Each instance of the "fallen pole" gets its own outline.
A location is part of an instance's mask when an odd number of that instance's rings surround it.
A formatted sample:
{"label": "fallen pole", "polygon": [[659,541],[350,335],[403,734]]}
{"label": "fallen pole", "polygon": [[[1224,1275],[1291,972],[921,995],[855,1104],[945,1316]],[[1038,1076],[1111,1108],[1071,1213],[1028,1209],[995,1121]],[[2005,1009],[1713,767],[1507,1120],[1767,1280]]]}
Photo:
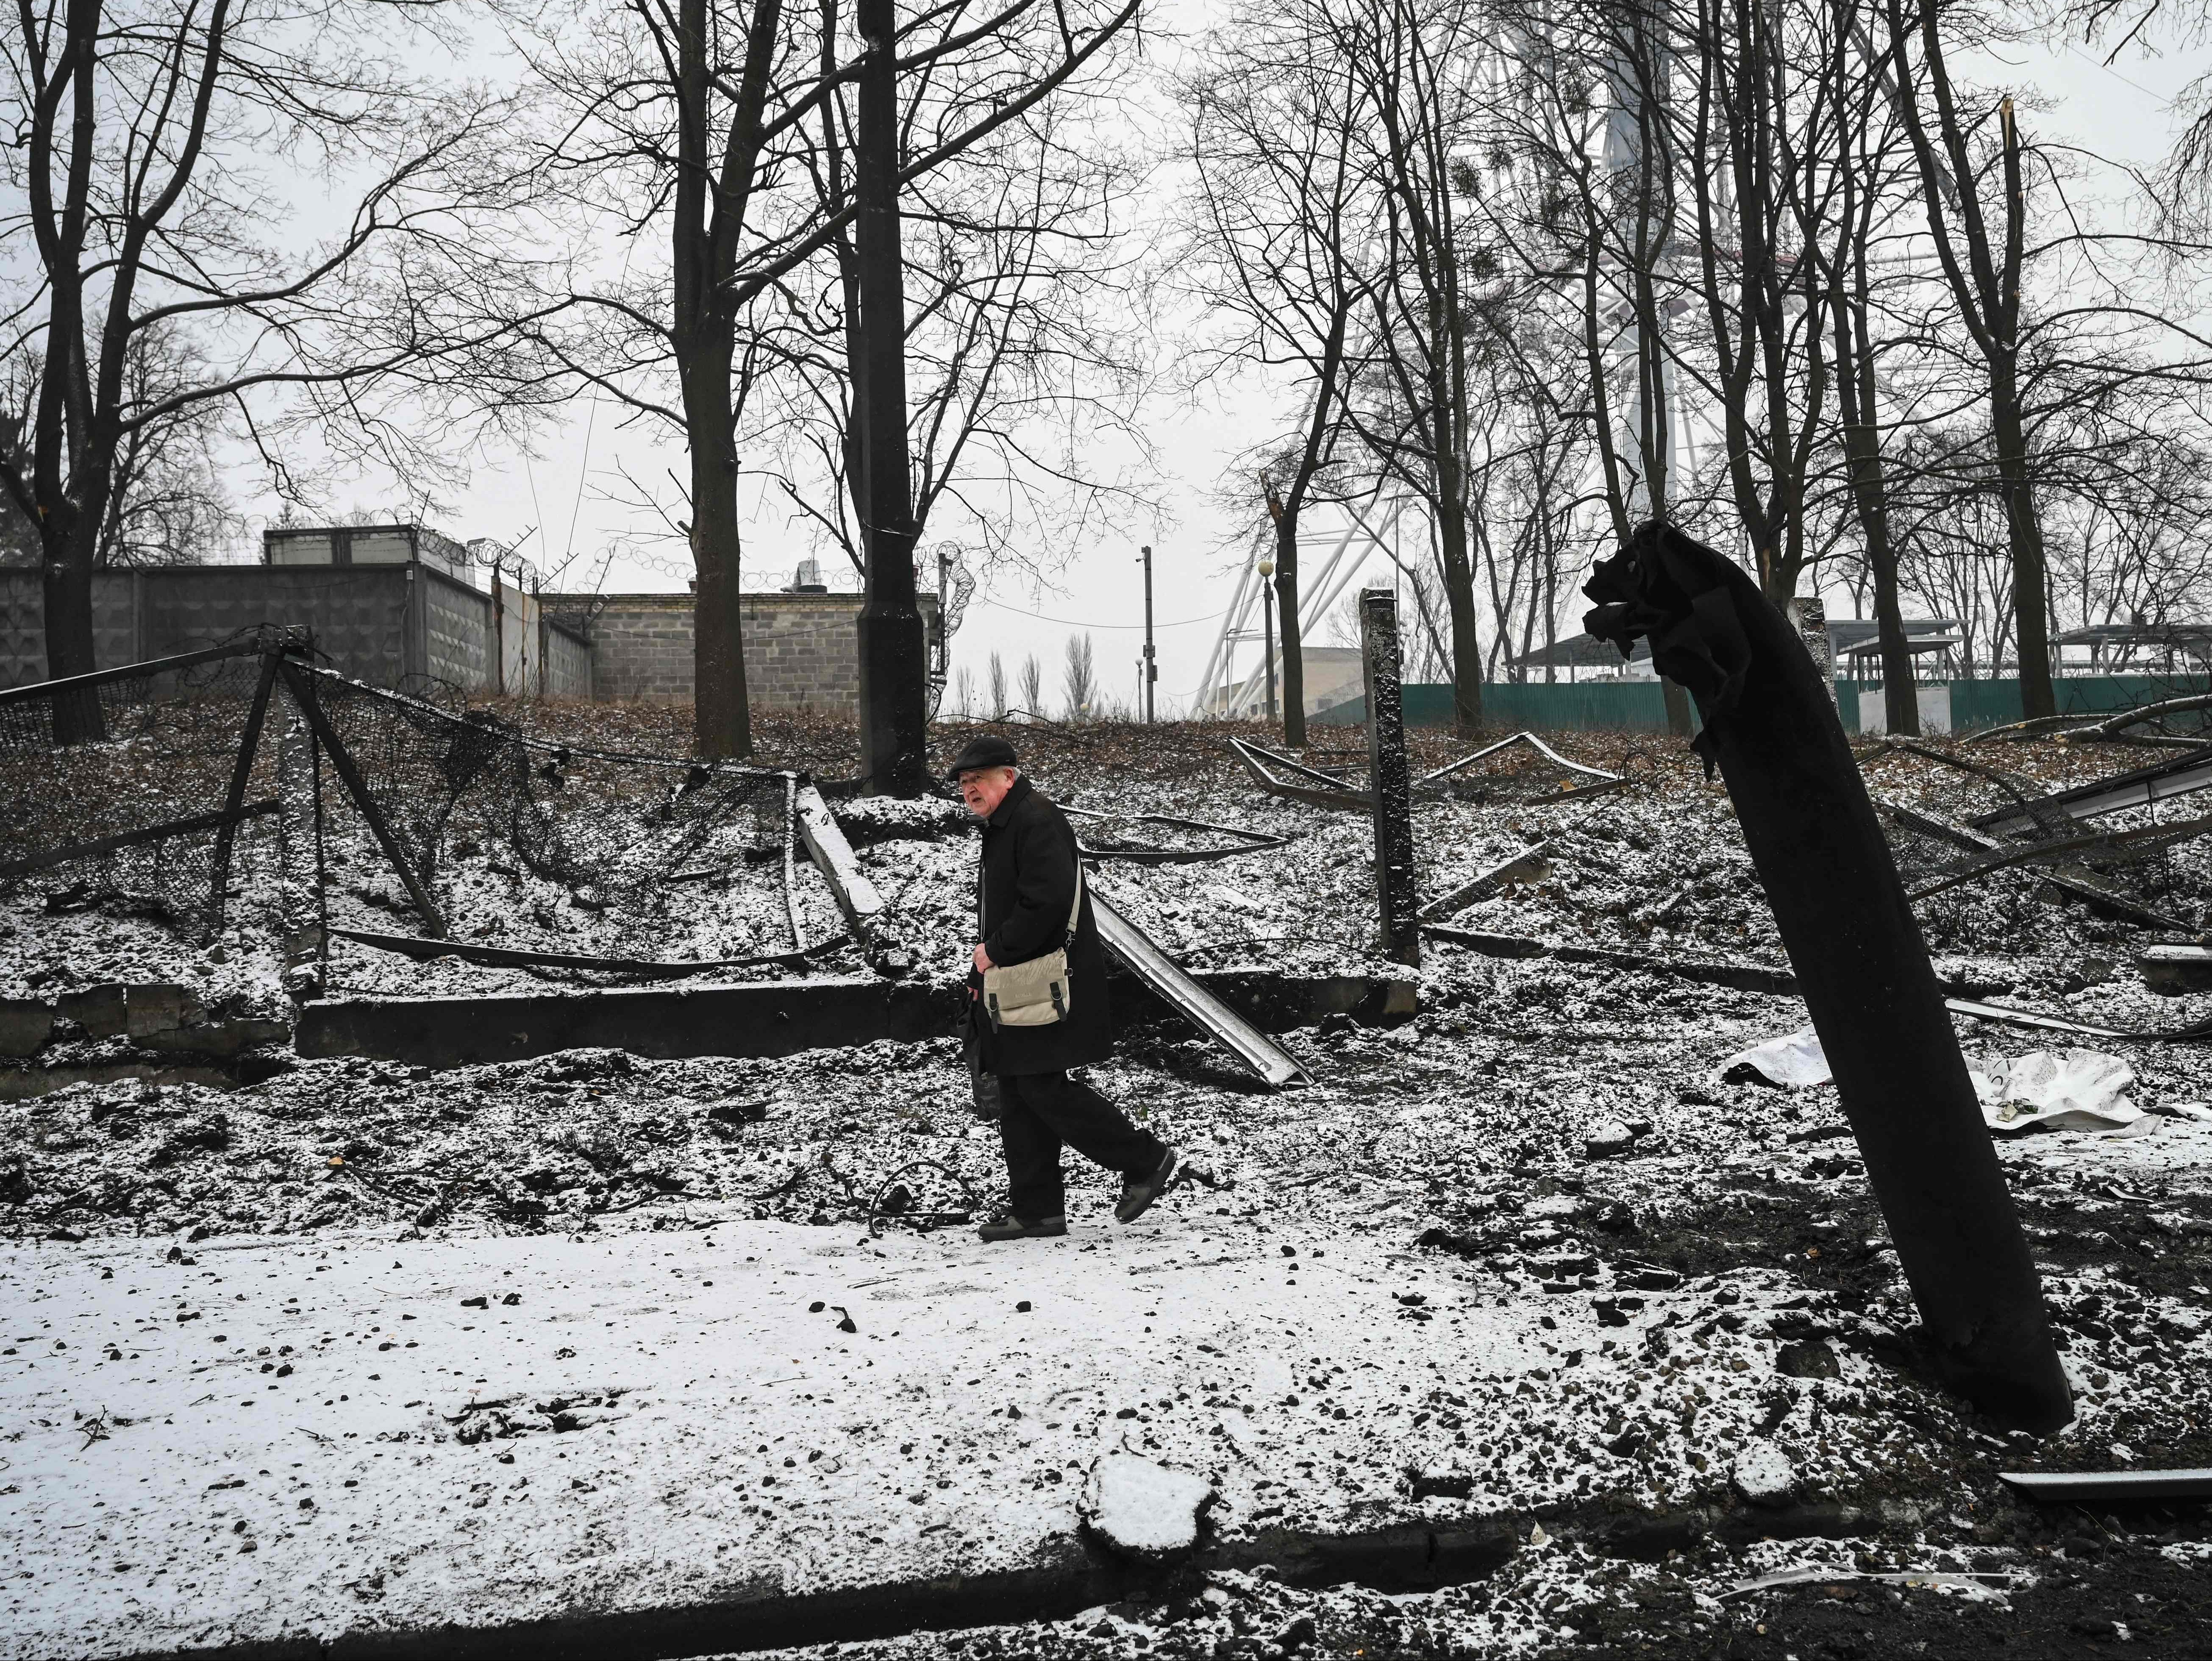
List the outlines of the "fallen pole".
{"label": "fallen pole", "polygon": [[2112,1472],[2044,1473],[1999,1472],[1999,1479],[2029,1498],[2043,1501],[2075,1503],[2094,1500],[2138,1501],[2212,1498],[2212,1467]]}
{"label": "fallen pole", "polygon": [[855,939],[864,948],[871,943],[883,905],[881,896],[860,864],[847,837],[814,782],[796,782],[792,800],[798,830]]}
{"label": "fallen pole", "polygon": [[1205,1032],[1231,1050],[1270,1086],[1277,1088],[1307,1080],[1307,1071],[1297,1059],[1184,970],[1137,925],[1117,910],[1094,887],[1091,894],[1091,907],[1103,945],[1131,973]]}
{"label": "fallen pole", "polygon": [[1723,778],[1865,1164],[1868,1176],[1921,1313],[1929,1355],[1952,1385],[2001,1424],[2046,1432],[2072,1419],[2071,1393],[2043,1308],[2040,1284],[1918,928],[1833,705],[1801,639],[1743,572],[1721,555],[1656,520],[1639,527],[1620,554],[1600,565],[1584,590],[1597,605],[1584,626],[1627,654],[1638,639],[1650,638],[1655,667],[1692,691],[1704,722],[1695,749]]}
{"label": "fallen pole", "polygon": [[1450,917],[1472,904],[1518,882],[1534,879],[1548,868],[1548,841],[1537,842],[1503,862],[1481,873],[1465,884],[1422,905],[1417,916],[1425,924]]}

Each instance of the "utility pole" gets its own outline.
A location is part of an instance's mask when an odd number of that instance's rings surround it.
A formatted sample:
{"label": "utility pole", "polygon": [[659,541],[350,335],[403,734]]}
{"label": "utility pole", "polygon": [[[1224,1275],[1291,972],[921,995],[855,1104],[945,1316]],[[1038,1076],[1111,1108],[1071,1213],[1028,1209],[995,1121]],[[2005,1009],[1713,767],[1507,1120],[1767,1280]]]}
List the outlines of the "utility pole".
{"label": "utility pole", "polygon": [[1261,597],[1263,617],[1263,662],[1266,683],[1266,709],[1268,721],[1272,726],[1278,720],[1274,640],[1274,593],[1272,581],[1275,562],[1270,557],[1262,557],[1257,568],[1261,579]]}
{"label": "utility pole", "polygon": [[855,20],[865,46],[859,77],[855,186],[860,360],[850,366],[863,437],[860,448],[866,591],[856,628],[862,770],[872,794],[921,795],[926,783],[927,649],[914,573],[915,529],[908,447],[898,195],[899,118],[896,79],[896,0],[858,0]]}
{"label": "utility pole", "polygon": [[1140,690],[1145,721],[1151,725],[1156,719],[1154,687],[1158,678],[1154,642],[1152,546],[1145,545],[1140,548],[1140,560],[1143,567],[1145,628]]}

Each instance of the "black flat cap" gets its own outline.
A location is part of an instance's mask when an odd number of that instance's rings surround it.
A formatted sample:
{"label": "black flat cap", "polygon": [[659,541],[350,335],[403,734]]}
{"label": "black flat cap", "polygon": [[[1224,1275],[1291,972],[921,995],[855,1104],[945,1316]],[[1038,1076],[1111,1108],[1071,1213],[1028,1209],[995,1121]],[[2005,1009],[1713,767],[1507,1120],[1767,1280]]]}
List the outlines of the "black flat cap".
{"label": "black flat cap", "polygon": [[1004,738],[993,734],[982,734],[971,739],[948,766],[945,776],[957,784],[959,775],[967,770],[1016,765],[1016,754],[1011,744]]}

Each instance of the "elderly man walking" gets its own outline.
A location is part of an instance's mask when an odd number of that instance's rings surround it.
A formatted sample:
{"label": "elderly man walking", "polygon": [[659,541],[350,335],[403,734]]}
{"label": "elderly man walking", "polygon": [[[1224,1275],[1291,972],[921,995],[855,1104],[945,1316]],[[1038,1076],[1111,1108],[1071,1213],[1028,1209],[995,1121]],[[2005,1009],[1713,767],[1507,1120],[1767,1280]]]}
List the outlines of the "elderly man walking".
{"label": "elderly man walking", "polygon": [[1125,1225],[1139,1217],[1166,1191],[1179,1171],[1178,1154],[1067,1070],[1105,1061],[1113,1047],[1103,950],[1081,873],[1073,830],[1057,806],[1019,775],[1014,749],[1003,739],[988,735],[971,740],[947,770],[970,812],[983,822],[979,891],[981,940],[971,952],[971,1014],[981,1041],[982,1066],[1000,1081],[1000,1128],[1009,1183],[1009,1212],[980,1228],[985,1241],[1059,1237],[1067,1232],[1060,1158],[1063,1143],[1124,1177],[1115,1216]]}

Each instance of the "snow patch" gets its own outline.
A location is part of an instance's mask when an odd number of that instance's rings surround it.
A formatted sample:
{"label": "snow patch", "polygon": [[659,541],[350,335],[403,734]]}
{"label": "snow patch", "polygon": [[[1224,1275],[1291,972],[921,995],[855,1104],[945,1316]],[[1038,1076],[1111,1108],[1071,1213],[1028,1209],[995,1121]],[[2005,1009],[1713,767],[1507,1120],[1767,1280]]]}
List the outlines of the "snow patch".
{"label": "snow patch", "polygon": [[1132,1555],[1152,1557],[1191,1550],[1197,1543],[1200,1512],[1214,1497],[1212,1487],[1206,1479],[1117,1451],[1102,1456],[1094,1466],[1084,1494],[1083,1520],[1113,1548]]}
{"label": "snow patch", "polygon": [[1794,1496],[1797,1487],[1797,1472],[1788,1455],[1772,1443],[1762,1441],[1750,1443],[1739,1451],[1732,1463],[1730,1474],[1732,1485],[1741,1497],[1752,1504],[1771,1506],[1785,1506]]}

